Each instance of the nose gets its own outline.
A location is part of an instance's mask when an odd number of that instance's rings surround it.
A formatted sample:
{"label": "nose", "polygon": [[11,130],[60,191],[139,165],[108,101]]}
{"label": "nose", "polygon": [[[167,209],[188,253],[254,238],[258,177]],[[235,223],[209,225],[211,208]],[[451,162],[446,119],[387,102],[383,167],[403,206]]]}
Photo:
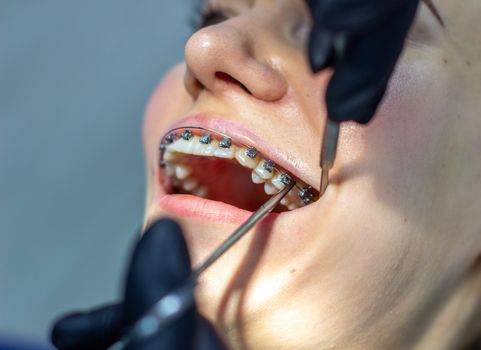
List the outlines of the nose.
{"label": "nose", "polygon": [[184,83],[190,94],[196,98],[205,90],[217,95],[227,90],[236,90],[242,93],[250,95],[260,100],[270,102],[279,100],[287,93],[287,83],[285,77],[273,64],[272,57],[256,56],[256,52],[269,50],[256,50],[260,38],[254,41],[255,30],[248,31],[246,26],[236,26],[226,22],[204,28],[192,35],[185,46],[185,59],[187,67]]}

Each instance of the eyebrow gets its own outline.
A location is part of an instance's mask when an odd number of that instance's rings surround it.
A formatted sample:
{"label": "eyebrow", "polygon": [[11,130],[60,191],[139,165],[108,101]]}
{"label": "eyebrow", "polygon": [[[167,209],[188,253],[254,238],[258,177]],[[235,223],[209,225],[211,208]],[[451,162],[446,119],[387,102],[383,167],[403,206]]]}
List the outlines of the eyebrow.
{"label": "eyebrow", "polygon": [[434,4],[432,0],[423,0],[423,1],[441,25],[443,27],[445,27],[445,23],[443,19],[440,14],[439,10],[437,8]]}

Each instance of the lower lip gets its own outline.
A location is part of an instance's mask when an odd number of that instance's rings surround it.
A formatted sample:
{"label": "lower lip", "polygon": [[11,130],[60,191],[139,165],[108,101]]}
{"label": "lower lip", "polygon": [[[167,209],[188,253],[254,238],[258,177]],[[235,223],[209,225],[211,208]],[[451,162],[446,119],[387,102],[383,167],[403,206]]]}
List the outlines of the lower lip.
{"label": "lower lip", "polygon": [[[163,194],[158,196],[157,203],[158,208],[172,215],[194,219],[200,219],[204,221],[228,223],[233,224],[240,224],[247,220],[253,213],[222,202],[205,199],[193,195],[181,194]],[[274,219],[280,215],[276,213],[270,213],[265,220]]]}

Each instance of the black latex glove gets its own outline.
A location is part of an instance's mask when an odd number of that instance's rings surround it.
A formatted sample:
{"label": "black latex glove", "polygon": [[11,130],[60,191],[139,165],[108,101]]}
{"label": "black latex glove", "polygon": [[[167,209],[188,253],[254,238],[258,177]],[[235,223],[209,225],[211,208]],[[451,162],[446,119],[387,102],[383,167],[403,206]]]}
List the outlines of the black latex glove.
{"label": "black latex glove", "polygon": [[[186,280],[190,273],[191,267],[186,245],[180,228],[174,221],[165,219],[157,222],[148,229],[135,247],[128,270],[124,299],[120,303],[103,306],[92,311],[75,313],[65,316],[54,324],[51,336],[52,342],[59,350],[100,350],[105,349],[111,345],[162,296],[179,286]],[[223,348],[211,326],[199,316],[194,307],[157,335],[144,343],[131,345],[130,350],[156,350],[173,349],[218,350]]]}
{"label": "black latex glove", "polygon": [[386,91],[387,85],[404,45],[405,39],[415,15],[420,0],[306,0],[314,22],[309,41],[309,60],[313,71],[317,72],[327,67],[334,67],[334,74],[327,88],[326,99],[328,115],[331,120],[338,122],[352,120],[363,124],[370,121]]}

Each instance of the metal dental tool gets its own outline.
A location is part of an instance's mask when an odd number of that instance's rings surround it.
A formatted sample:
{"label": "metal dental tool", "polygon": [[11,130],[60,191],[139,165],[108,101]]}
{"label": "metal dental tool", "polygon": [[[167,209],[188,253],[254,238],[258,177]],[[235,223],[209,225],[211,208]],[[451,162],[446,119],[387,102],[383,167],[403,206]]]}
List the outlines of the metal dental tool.
{"label": "metal dental tool", "polygon": [[336,155],[339,135],[340,123],[327,118],[326,123],[324,128],[323,139],[321,149],[321,156],[320,160],[321,172],[320,195],[321,197],[323,195],[329,183],[329,172],[333,167]]}
{"label": "metal dental tool", "polygon": [[256,224],[272,211],[295,185],[295,181],[292,180],[283,190],[271,197],[225,240],[201,265],[193,270],[190,276],[184,284],[178,288],[164,296],[153,305],[133,326],[121,339],[110,347],[109,350],[120,350],[124,349],[132,343],[146,340],[159,332],[163,328],[183,315],[194,303],[194,291],[199,275],[212,265],[216,261],[226,252]]}

